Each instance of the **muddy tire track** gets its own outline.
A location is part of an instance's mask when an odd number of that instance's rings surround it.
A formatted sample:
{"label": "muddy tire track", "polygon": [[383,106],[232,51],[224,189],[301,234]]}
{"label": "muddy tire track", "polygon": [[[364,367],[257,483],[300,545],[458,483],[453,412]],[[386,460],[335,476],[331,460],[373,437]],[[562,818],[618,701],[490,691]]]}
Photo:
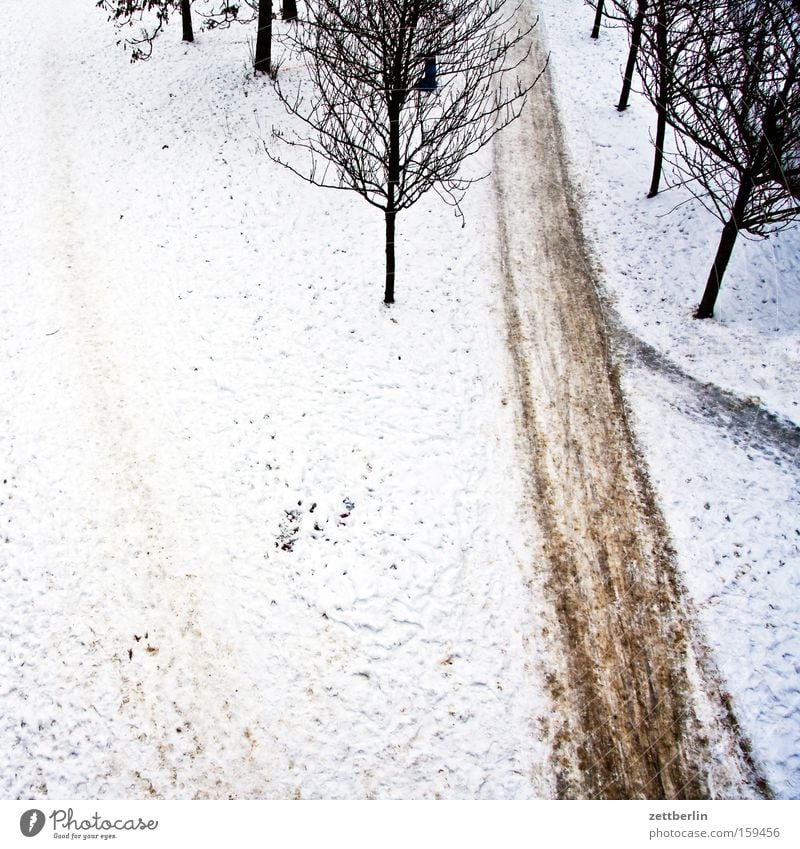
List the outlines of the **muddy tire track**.
{"label": "muddy tire track", "polygon": [[[532,507],[545,535],[542,554],[556,623],[556,650],[563,659],[562,667],[549,678],[558,726],[552,730],[558,796],[586,798],[703,798],[711,796],[768,795],[716,684],[708,681],[705,653],[691,627],[666,528],[641,465],[608,344],[606,326],[583,240],[579,215],[574,203],[548,74],[541,78],[522,117],[497,138],[494,168],[508,344],[515,372],[521,440],[528,466]],[[527,66],[531,76],[544,65],[544,51],[537,43]]]}

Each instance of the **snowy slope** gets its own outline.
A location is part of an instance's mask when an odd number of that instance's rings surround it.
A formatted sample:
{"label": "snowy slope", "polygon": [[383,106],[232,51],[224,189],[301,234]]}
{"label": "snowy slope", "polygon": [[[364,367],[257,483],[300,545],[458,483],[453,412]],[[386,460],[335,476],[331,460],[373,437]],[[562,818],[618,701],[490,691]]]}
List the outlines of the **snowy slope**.
{"label": "snowy slope", "polygon": [[248,75],[248,29],[200,34],[194,46],[181,45],[177,26],[162,36],[151,64],[131,66],[115,44],[115,34],[90,0],[15,2],[0,36],[3,155],[0,161],[0,264],[3,290],[2,511],[2,696],[0,793],[5,797],[290,797],[522,797],[551,795],[547,750],[534,731],[548,711],[535,639],[540,603],[527,540],[537,531],[519,509],[523,491],[508,435],[513,426],[504,395],[508,368],[482,225],[491,218],[489,186],[477,186],[468,199],[466,230],[435,197],[400,221],[398,304],[389,312],[381,305],[382,220],[360,200],[312,189],[265,159],[261,139],[284,116],[266,81]]}

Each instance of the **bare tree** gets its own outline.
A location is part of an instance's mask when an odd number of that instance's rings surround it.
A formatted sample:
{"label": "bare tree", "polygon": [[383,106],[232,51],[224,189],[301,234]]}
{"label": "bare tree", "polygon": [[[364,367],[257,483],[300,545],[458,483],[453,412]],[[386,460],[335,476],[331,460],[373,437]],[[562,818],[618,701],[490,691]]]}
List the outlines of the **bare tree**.
{"label": "bare tree", "polygon": [[290,114],[300,119],[311,131],[309,136],[273,128],[273,138],[295,150],[289,162],[267,147],[268,155],[314,185],[354,191],[384,212],[386,268],[384,302],[395,302],[395,217],[432,188],[456,208],[471,180],[458,176],[459,165],[520,114],[526,95],[535,83],[523,84],[517,76],[509,83],[508,78],[528,57],[525,45],[533,26],[514,24],[516,12],[502,0],[316,0],[309,4],[309,21],[301,23],[290,38],[303,57],[308,74],[297,85],[275,82],[276,91]]}
{"label": "bare tree", "polygon": [[634,71],[636,67],[638,53],[642,40],[642,32],[650,5],[653,0],[611,0],[607,4],[600,0],[595,3],[584,0],[595,8],[595,20],[591,34],[591,38],[598,38],[600,25],[604,14],[607,20],[623,26],[628,30],[630,45],[625,70],[623,74],[623,85],[617,107],[618,111],[624,111],[628,105]]}
{"label": "bare tree", "polygon": [[[272,60],[272,23],[274,16],[272,0],[244,0],[244,5],[248,12],[242,13],[242,3],[233,3],[228,0],[222,0],[222,4],[212,10],[210,14],[205,15],[207,28],[226,27],[233,23],[248,24],[257,19],[257,32],[253,60],[254,72],[274,74]],[[296,17],[296,5],[293,0],[284,0],[282,7],[282,17],[288,20]]]}
{"label": "bare tree", "polygon": [[672,76],[681,67],[681,54],[684,49],[689,49],[696,35],[695,8],[708,0],[651,0],[641,31],[641,42],[637,57],[637,65],[641,78],[648,78],[645,92],[655,107],[657,120],[654,144],[655,149],[650,187],[647,196],[652,198],[659,192],[662,175],[667,124],[667,117],[671,94],[670,87]]}
{"label": "bare tree", "polygon": [[[634,71],[638,69],[640,73],[652,72],[656,81],[651,87],[653,104],[656,110],[657,122],[654,143],[655,150],[651,180],[648,197],[654,197],[659,190],[663,167],[663,153],[667,126],[666,112],[669,95],[669,68],[679,63],[679,54],[686,41],[686,20],[688,12],[696,6],[710,0],[611,0],[605,7],[606,20],[624,26],[629,32],[629,50],[623,77],[623,84],[617,108],[620,112],[627,109],[633,85]],[[603,3],[598,1],[596,21],[599,25]]]}
{"label": "bare tree", "polygon": [[[714,0],[714,2],[684,2],[683,44],[677,61],[667,67],[669,97],[666,107],[666,120],[676,131],[677,155],[674,163],[697,198],[725,224],[696,317],[712,317],[722,280],[740,230],[760,237],[789,224],[800,215],[800,12],[796,0],[770,0],[769,4],[750,0]],[[645,89],[652,100],[658,98],[658,70],[644,74]]]}
{"label": "bare tree", "polygon": [[628,27],[630,36],[630,44],[620,97],[617,107],[618,111],[624,111],[628,106],[633,77],[636,66],[639,49],[641,45],[643,27],[648,9],[648,0],[636,0],[636,11],[632,9],[633,4],[624,0],[613,0],[614,4],[620,12],[623,19]]}
{"label": "bare tree", "polygon": [[669,35],[671,20],[668,0],[655,0],[655,32],[648,37],[647,32],[644,37],[648,39],[645,51],[649,46],[657,72],[657,78],[654,102],[657,117],[654,160],[648,197],[652,198],[658,193],[663,169],[664,147],[666,138],[667,118],[667,107],[669,100],[669,64],[671,60]]}

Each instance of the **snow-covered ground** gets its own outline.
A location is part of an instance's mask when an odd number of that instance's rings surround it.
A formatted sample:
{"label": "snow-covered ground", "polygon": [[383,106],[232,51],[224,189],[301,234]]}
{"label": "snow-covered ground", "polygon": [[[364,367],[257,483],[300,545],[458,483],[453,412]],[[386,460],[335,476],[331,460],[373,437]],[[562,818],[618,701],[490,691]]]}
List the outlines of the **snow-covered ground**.
{"label": "snow-covered ground", "polygon": [[[286,118],[266,82],[248,73],[250,28],[198,34],[195,45],[180,44],[178,25],[164,33],[149,64],[130,65],[93,0],[9,0],[0,39],[0,270],[2,329],[0,608],[0,793],[4,798],[269,797],[546,797],[555,794],[548,736],[546,597],[532,557],[540,532],[524,505],[499,280],[492,182],[477,183],[467,195],[465,228],[434,195],[400,218],[398,303],[389,311],[382,306],[382,220],[363,200],[311,188],[266,160],[261,139]],[[628,328],[694,378],[761,400],[764,408],[798,420],[798,234],[738,247],[716,321],[700,324],[688,318],[715,239],[716,224],[688,206],[665,218],[677,194],[645,202],[650,111],[638,102],[622,117],[612,109],[623,48],[617,32],[589,42],[590,10],[579,0],[538,0],[576,181],[604,291]],[[732,694],[733,706],[776,793],[795,797],[800,791],[797,457],[689,414],[690,389],[632,362],[624,378],[637,428],[710,650]],[[652,225],[659,228],[658,250],[647,242]],[[490,150],[473,169],[490,167]]]}
{"label": "snow-covered ground", "polygon": [[266,159],[260,138],[285,116],[266,81],[248,73],[248,28],[202,34],[188,47],[169,29],[150,64],[129,65],[103,15],[87,0],[30,4],[17,0],[0,35],[3,152],[0,158],[0,265],[3,279],[2,512],[1,794],[5,797],[228,797],[518,797],[551,795],[547,748],[535,731],[548,713],[536,640],[540,596],[529,568],[532,521],[521,513],[522,484],[514,453],[502,325],[483,228],[492,221],[490,184],[478,185],[466,201],[467,229],[434,197],[400,220],[398,303],[390,312],[382,304],[382,219],[358,198],[313,189]]}
{"label": "snow-covered ground", "polygon": [[[647,200],[652,158],[653,110],[641,96],[634,96],[627,112],[615,111],[628,44],[624,30],[604,28],[597,41],[589,38],[594,12],[583,0],[538,0],[542,32],[551,52],[551,67],[585,228],[604,294],[623,326],[650,347],[647,358],[634,351],[623,379],[637,432],[677,550],[683,576],[715,660],[732,697],[733,708],[776,794],[797,798],[800,793],[800,431],[800,232],[797,227],[762,241],[739,239],[720,295],[714,321],[696,321],[690,316],[701,294],[722,225],[678,188]],[[714,384],[733,395],[716,392],[704,384]]]}

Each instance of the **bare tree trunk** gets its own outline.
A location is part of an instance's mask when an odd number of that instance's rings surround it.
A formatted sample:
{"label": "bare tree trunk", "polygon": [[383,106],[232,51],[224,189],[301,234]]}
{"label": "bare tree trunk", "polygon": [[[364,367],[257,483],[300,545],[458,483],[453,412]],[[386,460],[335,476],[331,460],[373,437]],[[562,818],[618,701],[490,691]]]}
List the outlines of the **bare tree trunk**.
{"label": "bare tree trunk", "polygon": [[395,227],[397,194],[400,178],[400,106],[398,94],[394,93],[390,96],[389,109],[389,133],[387,203],[385,212],[386,230],[386,273],[384,303],[389,304],[394,303],[395,257]]}
{"label": "bare tree trunk", "polygon": [[183,41],[192,42],[194,41],[191,12],[191,0],[181,0],[182,34]]}
{"label": "bare tree trunk", "polygon": [[652,198],[658,193],[663,166],[664,143],[666,134],[669,78],[669,66],[666,4],[665,0],[657,0],[657,32],[656,36],[658,69],[659,77],[656,101],[657,123],[655,143],[655,151],[652,176],[648,197]]}
{"label": "bare tree trunk", "polygon": [[694,314],[694,318],[703,319],[712,317],[724,274],[731,256],[753,188],[752,180],[748,174],[742,179],[730,217],[724,226],[716,254],[700,304]]}
{"label": "bare tree trunk", "polygon": [[254,70],[258,72],[271,73],[272,16],[272,0],[260,0],[258,14],[258,27],[254,61]]}
{"label": "bare tree trunk", "polygon": [[590,37],[594,39],[599,38],[599,33],[604,7],[604,0],[597,0],[596,7],[596,13],[593,26]]}
{"label": "bare tree trunk", "polygon": [[384,304],[394,304],[395,255],[395,227],[396,211],[385,210],[385,224],[386,242],[385,244],[386,266]]}
{"label": "bare tree trunk", "polygon": [[657,195],[659,191],[661,177],[663,169],[664,147],[666,132],[666,107],[659,104],[657,108],[657,123],[655,143],[655,149],[651,182],[647,197],[651,198]]}
{"label": "bare tree trunk", "polygon": [[633,22],[631,41],[629,52],[620,99],[617,107],[618,111],[623,111],[627,108],[637,56],[641,41],[641,36],[644,19],[648,4],[647,0],[638,0],[637,12]]}
{"label": "bare tree trunk", "polygon": [[283,0],[282,5],[282,19],[285,21],[292,20],[296,20],[298,16],[296,0]]}

